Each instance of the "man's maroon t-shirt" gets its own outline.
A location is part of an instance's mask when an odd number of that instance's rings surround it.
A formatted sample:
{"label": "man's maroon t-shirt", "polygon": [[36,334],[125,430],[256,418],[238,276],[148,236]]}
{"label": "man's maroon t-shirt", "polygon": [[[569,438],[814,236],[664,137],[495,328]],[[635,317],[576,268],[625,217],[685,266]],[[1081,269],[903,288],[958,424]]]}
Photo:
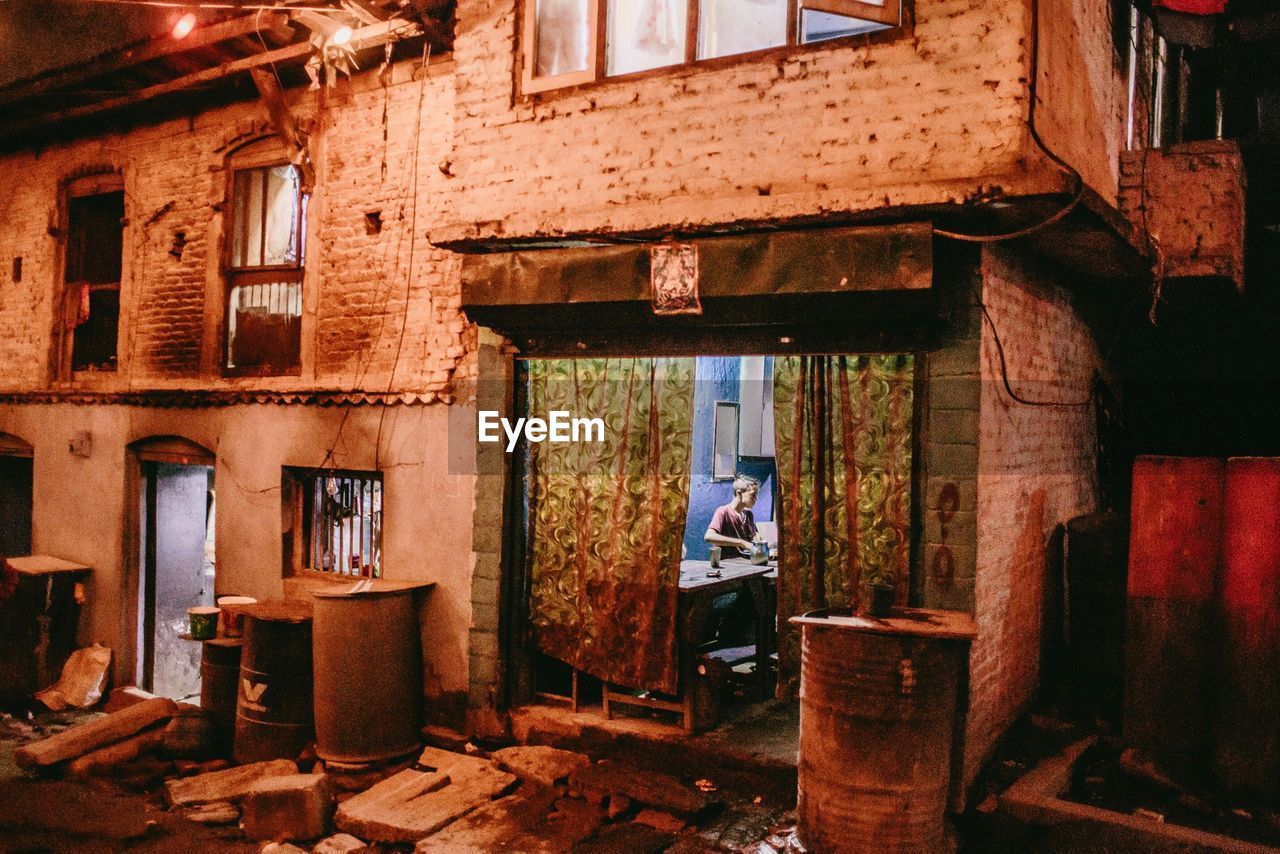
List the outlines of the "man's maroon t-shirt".
{"label": "man's maroon t-shirt", "polygon": [[[753,541],[757,530],[751,510],[747,509],[736,511],[729,505],[723,505],[716,510],[709,525],[710,529],[724,536],[744,540],[749,542]],[[722,557],[749,557],[749,553],[741,549],[730,547],[722,547]]]}

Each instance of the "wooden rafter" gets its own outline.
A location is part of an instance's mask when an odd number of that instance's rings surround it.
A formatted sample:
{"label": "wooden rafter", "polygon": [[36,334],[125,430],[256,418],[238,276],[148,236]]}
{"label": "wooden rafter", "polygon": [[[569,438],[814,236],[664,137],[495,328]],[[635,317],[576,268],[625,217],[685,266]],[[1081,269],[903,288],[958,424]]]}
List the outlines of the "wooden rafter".
{"label": "wooden rafter", "polygon": [[199,28],[183,39],[177,40],[167,38],[155,39],[139,46],[114,53],[95,61],[58,71],[28,82],[0,91],[0,106],[12,104],[135,66],[156,59],[192,51],[243,36],[287,26],[288,15],[273,12],[260,15],[250,15]]}
{"label": "wooden rafter", "polygon": [[[314,49],[310,42],[303,42],[229,62],[168,81],[149,86],[124,95],[33,117],[24,121],[9,123],[4,130],[6,136],[69,120],[84,118],[112,110],[135,105],[159,97],[180,92],[195,86],[216,82],[249,70],[272,64],[285,64],[311,54]],[[348,43],[356,50],[377,46],[388,42],[422,35],[422,29],[416,24],[401,20],[394,20],[358,29]]]}

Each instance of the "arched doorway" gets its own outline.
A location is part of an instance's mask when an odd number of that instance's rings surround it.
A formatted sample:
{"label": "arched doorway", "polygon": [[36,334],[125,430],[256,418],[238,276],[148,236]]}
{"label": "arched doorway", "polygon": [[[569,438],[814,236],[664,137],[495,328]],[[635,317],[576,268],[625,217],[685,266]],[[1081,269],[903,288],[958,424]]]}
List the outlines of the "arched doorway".
{"label": "arched doorway", "polygon": [[165,436],[143,440],[129,446],[137,477],[138,554],[135,682],[152,693],[179,699],[199,693],[200,644],[187,640],[187,608],[214,603],[214,531],[215,525],[214,452],[181,437]]}
{"label": "arched doorway", "polygon": [[0,433],[0,558],[31,554],[33,500],[33,446],[18,437],[5,433]]}

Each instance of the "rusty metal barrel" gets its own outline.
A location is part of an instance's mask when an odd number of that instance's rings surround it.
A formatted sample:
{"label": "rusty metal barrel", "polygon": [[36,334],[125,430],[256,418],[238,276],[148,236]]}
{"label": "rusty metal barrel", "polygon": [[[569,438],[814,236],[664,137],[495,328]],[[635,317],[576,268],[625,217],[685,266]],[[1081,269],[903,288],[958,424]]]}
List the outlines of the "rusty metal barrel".
{"label": "rusty metal barrel", "polygon": [[969,614],[897,608],[888,619],[852,617],[847,611],[816,611],[791,620],[801,628],[800,750],[798,772],[798,833],[807,850],[845,854],[916,854],[946,850],[945,815],[948,806],[958,695],[974,629]]}
{"label": "rusty metal barrel", "polygon": [[[418,750],[422,699],[421,641],[415,591],[428,585],[375,580],[355,586],[342,585],[315,593],[314,611],[315,718],[317,755],[324,760],[351,764],[368,763],[403,756]],[[361,726],[359,722],[376,719],[377,726]]]}
{"label": "rusty metal barrel", "polygon": [[247,763],[280,758],[296,759],[314,738],[313,713],[312,640],[311,606],[305,603],[265,602],[246,607],[236,717],[233,756],[237,762]]}
{"label": "rusty metal barrel", "polygon": [[1132,485],[1131,524],[1125,632],[1125,687],[1122,731],[1125,742],[1145,752],[1167,770],[1181,777],[1205,772],[1209,756],[1211,713],[1216,660],[1215,602],[1220,552],[1225,464],[1221,459],[1207,458],[1143,456],[1134,462]]}
{"label": "rusty metal barrel", "polygon": [[1227,461],[1223,524],[1223,572],[1221,595],[1224,647],[1214,726],[1213,772],[1226,790],[1240,796],[1272,803],[1280,794],[1280,635],[1280,458],[1233,458]]}
{"label": "rusty metal barrel", "polygon": [[215,737],[222,746],[230,746],[234,734],[242,646],[240,638],[219,637],[202,643],[201,674],[201,694],[200,705],[212,715],[215,725]]}

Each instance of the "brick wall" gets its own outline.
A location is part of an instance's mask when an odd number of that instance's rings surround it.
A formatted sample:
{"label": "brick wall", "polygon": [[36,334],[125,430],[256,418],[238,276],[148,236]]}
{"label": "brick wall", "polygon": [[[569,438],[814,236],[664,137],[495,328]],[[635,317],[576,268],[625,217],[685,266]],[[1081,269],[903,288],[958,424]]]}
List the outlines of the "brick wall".
{"label": "brick wall", "polygon": [[[970,658],[971,699],[965,753],[965,783],[969,783],[999,737],[1032,697],[1038,680],[1046,544],[1052,528],[1079,514],[1093,511],[1097,505],[1093,406],[1057,407],[1028,406],[1012,401],[1003,388],[996,345],[989,325],[984,323],[981,341],[981,395],[976,505],[977,521],[977,570],[974,611],[979,633]],[[1002,249],[992,248],[983,253],[983,300],[997,328],[1005,350],[1010,384],[1021,397],[1038,401],[1081,401],[1089,398],[1099,354],[1090,332],[1070,303],[1062,276]]]}
{"label": "brick wall", "polygon": [[1109,0],[1040,0],[1040,65],[1036,127],[1043,141],[1056,153],[1080,172],[1085,182],[1105,200],[1115,205],[1119,176],[1118,158],[1126,143],[1127,81],[1123,64],[1128,53],[1118,53],[1112,38],[1111,25],[1112,7],[1119,5]]}
{"label": "brick wall", "polygon": [[1000,183],[1007,191],[1046,186],[1023,178],[1027,7],[1020,3],[973,3],[966,0],[917,0],[914,30],[889,43],[816,47],[784,56],[745,58],[738,63],[614,81],[543,96],[514,95],[517,16],[515,0],[462,0],[458,6],[456,132],[449,225],[433,233],[441,239],[490,234],[516,235],[711,223],[963,199],[983,184]]}
{"label": "brick wall", "polygon": [[[0,207],[0,349],[0,390],[41,388],[49,381],[54,296],[60,283],[59,187],[71,177],[111,169],[123,174],[126,192],[119,373],[89,378],[92,387],[121,388],[239,386],[357,388],[379,391],[447,391],[454,376],[465,377],[474,334],[461,314],[457,257],[427,244],[426,233],[439,216],[444,176],[438,166],[448,158],[452,137],[453,64],[443,60],[424,73],[419,62],[401,62],[390,70],[385,87],[376,74],[365,74],[325,93],[295,92],[291,97],[304,125],[311,127],[317,182],[308,210],[307,270],[304,284],[303,377],[230,381],[221,378],[222,280],[219,265],[227,186],[226,157],[235,147],[267,131],[265,111],[256,101],[209,111],[194,117],[136,128],[127,134],[90,139],[0,158],[0,184],[6,188]],[[23,257],[22,282],[11,282],[11,258]],[[382,231],[371,234],[365,215],[380,211]],[[179,231],[186,239],[179,258],[172,254]]]}

